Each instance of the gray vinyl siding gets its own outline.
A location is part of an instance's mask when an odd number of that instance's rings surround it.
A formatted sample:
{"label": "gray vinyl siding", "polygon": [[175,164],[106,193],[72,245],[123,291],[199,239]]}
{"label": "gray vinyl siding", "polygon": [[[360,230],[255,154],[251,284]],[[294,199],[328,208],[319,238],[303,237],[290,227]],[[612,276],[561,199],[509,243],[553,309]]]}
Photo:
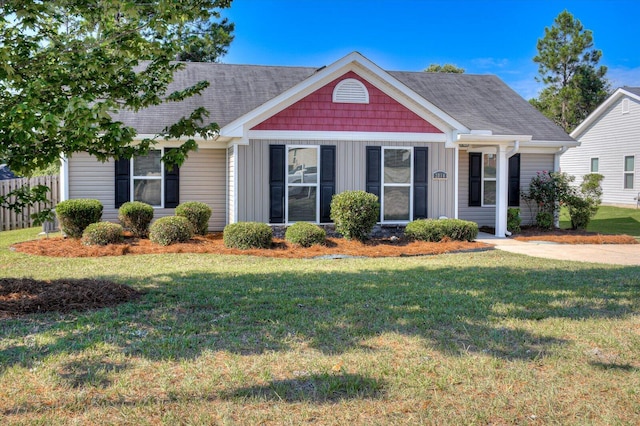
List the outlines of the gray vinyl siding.
{"label": "gray vinyl siding", "polygon": [[[204,149],[197,152],[192,152],[180,169],[180,202],[193,201],[199,201],[208,204],[212,209],[212,215],[209,224],[209,231],[222,230],[226,222],[226,182],[225,149]],[[114,162],[101,163],[86,153],[76,153],[69,160],[69,198],[89,198],[98,199],[104,206],[102,219],[106,221],[118,222],[118,213],[115,207],[114,188]],[[154,209],[154,219],[175,214],[175,209]]]}
{"label": "gray vinyl siding", "polygon": [[[604,176],[602,183],[603,195],[602,200],[604,204],[630,205],[635,206],[637,202],[632,199],[637,196],[640,191],[640,104],[637,100],[626,97],[622,97],[608,108],[600,117],[577,138],[581,145],[566,152],[560,157],[561,170],[576,177],[576,184],[581,183],[584,175],[590,173],[591,158],[599,158],[599,173]],[[624,189],[624,156],[635,156],[634,189]],[[629,99],[629,113],[622,115],[621,104],[624,98]]]}
{"label": "gray vinyl siding", "polygon": [[454,193],[454,149],[445,149],[443,143],[394,142],[330,141],[251,140],[249,145],[238,146],[238,185],[237,189],[238,221],[250,221],[269,222],[269,145],[336,145],[336,194],[348,190],[365,190],[365,158],[367,146],[386,146],[429,147],[429,175],[433,176],[435,170],[447,171],[448,179],[443,181],[430,180],[428,190],[428,217],[446,216],[454,218]]}
{"label": "gray vinyl siding", "polygon": [[[495,226],[495,206],[481,207],[468,207],[469,187],[469,156],[467,151],[459,151],[459,218],[476,222],[481,226]],[[554,154],[539,154],[521,153],[520,178],[520,187],[522,191],[528,190],[529,184],[532,178],[540,171],[548,171],[553,170],[554,160]],[[522,224],[527,225],[532,224],[536,211],[529,207],[521,197],[520,202],[520,213],[522,220]]]}

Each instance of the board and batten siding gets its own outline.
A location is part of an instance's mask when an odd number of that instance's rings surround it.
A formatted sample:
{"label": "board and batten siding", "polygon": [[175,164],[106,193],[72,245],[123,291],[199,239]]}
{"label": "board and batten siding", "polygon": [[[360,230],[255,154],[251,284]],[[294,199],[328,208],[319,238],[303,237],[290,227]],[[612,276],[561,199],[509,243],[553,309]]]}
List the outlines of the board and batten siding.
{"label": "board and batten siding", "polygon": [[[599,158],[599,168],[598,173],[604,176],[601,184],[603,192],[602,200],[603,204],[626,205],[636,206],[635,198],[640,191],[640,102],[625,96],[613,104],[577,138],[581,145],[570,149],[561,155],[560,160],[561,170],[576,177],[575,184],[581,184],[584,175],[591,173],[591,158]],[[624,156],[635,156],[634,189],[624,189]],[[628,99],[629,107],[629,113],[622,114],[622,99]]]}
{"label": "board and batten siding", "polygon": [[[401,147],[429,147],[429,153],[428,217],[436,218],[441,216],[454,217],[455,210],[454,201],[454,149],[445,149],[444,143],[403,142],[330,141],[251,140],[249,145],[238,145],[237,158],[238,178],[237,195],[238,221],[269,222],[269,145],[336,145],[336,194],[348,190],[365,190],[365,166],[367,146]],[[447,171],[447,180],[433,181],[433,172],[437,170]]]}
{"label": "board and batten siding", "polygon": [[[495,206],[479,207],[468,207],[469,189],[469,152],[460,150],[459,153],[459,218],[465,220],[476,222],[480,226],[487,226],[491,227],[495,226]],[[520,187],[521,191],[527,191],[531,180],[538,172],[545,171],[552,171],[554,164],[554,154],[541,154],[521,153],[520,176]],[[523,226],[532,224],[537,210],[535,212],[521,197],[520,202],[520,214]]]}
{"label": "board and batten siding", "polygon": [[[209,222],[209,231],[221,231],[226,223],[226,157],[224,149],[202,149],[196,152],[192,152],[180,168],[180,202],[193,201],[199,201],[208,204],[212,210],[212,215]],[[115,207],[114,188],[114,161],[101,163],[87,153],[76,153],[68,160],[69,174],[69,198],[89,198],[98,199],[104,206],[102,220],[118,223],[118,212]],[[175,214],[175,209],[154,209],[154,219]]]}

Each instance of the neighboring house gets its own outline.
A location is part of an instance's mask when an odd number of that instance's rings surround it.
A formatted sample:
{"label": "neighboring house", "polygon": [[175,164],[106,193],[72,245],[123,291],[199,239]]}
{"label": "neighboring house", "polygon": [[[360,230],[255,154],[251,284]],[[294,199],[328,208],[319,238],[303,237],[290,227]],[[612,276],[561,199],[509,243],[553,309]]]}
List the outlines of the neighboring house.
{"label": "neighboring house", "polygon": [[[177,104],[166,104],[135,113],[122,111],[118,118],[138,131],[140,139],[155,134],[199,106],[204,106],[221,128],[218,138],[199,142],[199,151],[192,153],[179,170],[165,171],[160,162],[163,152],[180,142],[163,142],[145,158],[101,163],[86,154],[76,154],[62,163],[62,198],[96,197],[105,205],[103,219],[117,221],[117,208],[127,200],[141,200],[156,206],[156,217],[173,214],[176,204],[191,200],[203,201],[214,209],[209,230],[221,230],[226,224],[241,221],[255,221],[278,224],[308,221],[322,224],[330,222],[331,196],[346,190],[365,190],[379,196],[381,205],[380,224],[405,224],[414,219],[448,217],[465,219],[496,228],[496,235],[505,236],[507,205],[522,205],[519,195],[539,170],[558,170],[558,152],[578,144],[495,76],[414,72],[387,72],[355,51],[327,67],[313,68],[191,63],[176,74],[172,89],[185,87],[206,79],[212,84],[204,93]],[[524,216],[531,214],[523,207]]]}
{"label": "neighboring house", "polygon": [[16,179],[17,177],[9,168],[6,164],[0,164],[0,180],[5,180]]}
{"label": "neighboring house", "polygon": [[562,171],[576,177],[576,182],[580,183],[585,174],[598,173],[603,175],[602,188],[603,192],[602,203],[612,205],[638,206],[635,199],[640,193],[640,87],[623,87],[618,89],[580,124],[571,134],[581,145],[563,154],[560,161]]}

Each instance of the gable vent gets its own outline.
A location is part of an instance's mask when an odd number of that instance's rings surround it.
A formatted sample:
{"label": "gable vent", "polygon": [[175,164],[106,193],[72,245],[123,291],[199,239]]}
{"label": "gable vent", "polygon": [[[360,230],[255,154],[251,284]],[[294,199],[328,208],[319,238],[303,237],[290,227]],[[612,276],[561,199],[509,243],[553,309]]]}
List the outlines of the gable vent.
{"label": "gable vent", "polygon": [[622,114],[626,114],[629,113],[629,99],[623,99],[621,104]]}
{"label": "gable vent", "polygon": [[333,103],[350,103],[369,104],[369,95],[368,91],[363,83],[353,78],[349,78],[341,81],[336,86],[333,92]]}

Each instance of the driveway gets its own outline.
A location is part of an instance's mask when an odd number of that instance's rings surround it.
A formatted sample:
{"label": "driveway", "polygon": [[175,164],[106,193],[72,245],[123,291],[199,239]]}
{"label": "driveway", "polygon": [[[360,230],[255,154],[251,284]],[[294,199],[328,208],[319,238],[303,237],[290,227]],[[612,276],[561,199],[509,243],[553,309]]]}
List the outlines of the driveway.
{"label": "driveway", "polygon": [[640,244],[591,244],[577,245],[561,244],[543,241],[519,241],[509,238],[497,238],[492,235],[480,232],[476,240],[489,244],[494,245],[496,249],[537,257],[553,259],[597,263],[620,265],[629,265],[640,266]]}

